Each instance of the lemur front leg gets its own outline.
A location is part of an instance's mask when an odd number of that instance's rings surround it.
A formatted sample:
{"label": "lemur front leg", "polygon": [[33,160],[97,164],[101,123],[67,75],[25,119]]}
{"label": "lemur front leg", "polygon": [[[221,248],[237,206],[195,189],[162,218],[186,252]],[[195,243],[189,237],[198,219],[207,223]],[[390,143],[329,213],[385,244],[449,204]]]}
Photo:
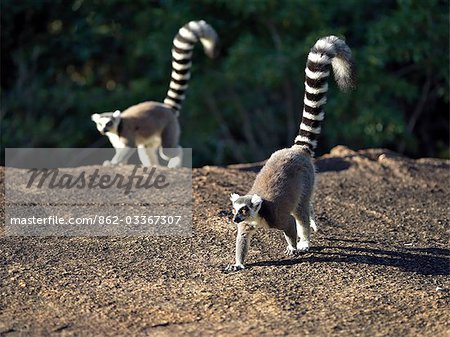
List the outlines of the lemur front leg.
{"label": "lemur front leg", "polygon": [[227,271],[238,271],[245,268],[244,261],[249,249],[251,237],[255,231],[254,227],[248,224],[244,223],[238,223],[238,230],[236,238],[236,247],[235,264],[229,265],[224,269]]}
{"label": "lemur front leg", "polygon": [[180,132],[180,128],[177,120],[173,121],[175,122],[169,124],[164,130],[161,136],[161,140],[160,155],[163,159],[168,161],[167,166],[170,168],[177,168],[182,166],[183,153],[182,149],[178,144]]}
{"label": "lemur front leg", "polygon": [[125,147],[123,148],[115,148],[116,153],[113,158],[109,162],[108,160],[103,163],[103,166],[109,166],[113,165],[126,164],[128,160],[133,154],[135,150],[135,148]]}
{"label": "lemur front leg", "polygon": [[160,165],[157,153],[158,149],[157,147],[147,147],[146,150],[146,152],[150,161],[151,165],[156,166],[160,166]]}

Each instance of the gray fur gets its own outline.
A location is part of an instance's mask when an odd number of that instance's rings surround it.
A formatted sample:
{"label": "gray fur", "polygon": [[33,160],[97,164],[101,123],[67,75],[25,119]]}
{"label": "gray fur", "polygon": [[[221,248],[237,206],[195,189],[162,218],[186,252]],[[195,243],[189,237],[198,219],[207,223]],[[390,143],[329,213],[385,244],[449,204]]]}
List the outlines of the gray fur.
{"label": "gray fur", "polygon": [[[286,251],[289,256],[309,249],[310,233],[310,228],[316,229],[313,207],[311,203],[315,184],[315,169],[313,163],[313,151],[316,142],[315,138],[320,133],[320,123],[324,117],[321,107],[326,101],[325,97],[328,87],[319,82],[313,80],[318,77],[323,78],[329,77],[327,68],[332,65],[338,85],[345,88],[350,86],[353,73],[350,50],[343,40],[333,36],[319,39],[309,53],[306,73],[311,75],[309,89],[312,93],[316,90],[322,95],[313,100],[313,96],[304,100],[312,105],[314,109],[308,109],[308,118],[303,117],[303,122],[306,126],[300,127],[299,133],[293,146],[273,153],[257,176],[252,187],[247,195],[241,196],[232,193],[231,198],[235,215],[233,220],[238,226],[238,233],[236,241],[236,260],[234,265],[227,266],[226,271],[236,271],[244,268],[244,262],[250,243],[250,239],[257,227],[267,227],[282,230],[288,245]],[[305,120],[312,119],[315,124]]]}
{"label": "gray fur", "polygon": [[178,120],[178,115],[184,100],[190,77],[192,50],[197,42],[201,42],[207,55],[213,57],[217,55],[218,36],[212,27],[204,21],[199,21],[192,21],[183,26],[173,40],[172,57],[172,72],[168,92],[163,104],[156,102],[144,102],[130,107],[121,113],[117,111],[114,113],[108,112],[100,114],[94,114],[90,117],[95,123],[100,133],[107,135],[111,143],[116,150],[116,154],[111,161],[106,161],[103,165],[114,165],[126,163],[137,148],[140,160],[144,166],[159,165],[158,150],[161,157],[168,161],[168,167],[181,167],[182,159],[182,152],[179,145],[180,127]]}
{"label": "gray fur", "polygon": [[[121,113],[120,116],[115,116],[111,113],[95,114],[92,117],[100,132],[108,136],[112,144],[116,150],[116,154],[112,160],[104,163],[106,165],[115,165],[128,162],[127,161],[138,147],[139,156],[143,165],[160,165],[154,150],[161,146],[163,149],[170,148],[177,148],[180,130],[178,119],[170,108],[164,104],[156,102],[144,102],[130,107]],[[104,119],[109,119],[110,126],[105,125]]]}

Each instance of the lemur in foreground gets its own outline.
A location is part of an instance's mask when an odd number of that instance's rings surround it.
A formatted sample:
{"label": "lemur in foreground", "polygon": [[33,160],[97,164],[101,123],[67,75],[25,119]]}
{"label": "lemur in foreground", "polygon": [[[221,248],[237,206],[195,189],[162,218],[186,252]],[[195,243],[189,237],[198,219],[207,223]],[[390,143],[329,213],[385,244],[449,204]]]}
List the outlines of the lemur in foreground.
{"label": "lemur in foreground", "polygon": [[178,118],[188,85],[190,74],[192,53],[194,46],[199,40],[202,44],[205,52],[211,59],[218,54],[218,36],[214,29],[204,21],[192,21],[183,26],[173,40],[172,57],[172,72],[168,92],[163,104],[151,101],[144,102],[130,107],[121,113],[119,110],[92,115],[91,117],[100,133],[107,135],[116,152],[111,161],[105,161],[103,165],[115,165],[127,162],[137,147],[140,160],[144,166],[159,165],[157,150],[162,158],[168,161],[168,167],[179,167],[182,163],[182,154],[179,145],[180,128]]}
{"label": "lemur in foreground", "polygon": [[313,217],[313,209],[311,201],[314,188],[315,170],[313,163],[314,150],[317,144],[317,138],[321,129],[320,125],[325,116],[322,108],[325,104],[328,87],[327,81],[332,67],[335,79],[339,87],[344,90],[352,87],[354,70],[350,49],[342,39],[334,36],[327,36],[318,40],[308,54],[305,85],[304,107],[299,132],[292,147],[276,151],[271,156],[258,174],[251,189],[247,195],[241,196],[233,193],[230,198],[233,205],[233,222],[237,224],[238,229],[236,241],[236,251],[235,264],[226,267],[226,271],[235,271],[245,268],[244,261],[249,248],[251,236],[258,227],[275,228],[283,231],[288,245],[286,251],[288,255],[292,255],[309,250],[310,228],[317,230]]}

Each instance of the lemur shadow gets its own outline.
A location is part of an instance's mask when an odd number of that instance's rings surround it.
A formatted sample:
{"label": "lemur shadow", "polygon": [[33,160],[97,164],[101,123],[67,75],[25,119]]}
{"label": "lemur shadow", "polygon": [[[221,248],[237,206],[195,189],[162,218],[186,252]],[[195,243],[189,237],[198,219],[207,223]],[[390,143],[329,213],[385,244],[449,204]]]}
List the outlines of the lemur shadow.
{"label": "lemur shadow", "polygon": [[[311,248],[309,252],[292,259],[269,261],[264,261],[248,264],[248,267],[259,266],[289,266],[304,263],[327,262],[350,263],[385,266],[394,266],[406,272],[416,273],[424,275],[450,275],[450,249],[436,248],[432,247],[428,248],[400,248],[399,251],[357,247],[343,246],[320,246]],[[408,253],[400,250],[408,249]],[[353,241],[351,240],[340,240],[343,241]]]}

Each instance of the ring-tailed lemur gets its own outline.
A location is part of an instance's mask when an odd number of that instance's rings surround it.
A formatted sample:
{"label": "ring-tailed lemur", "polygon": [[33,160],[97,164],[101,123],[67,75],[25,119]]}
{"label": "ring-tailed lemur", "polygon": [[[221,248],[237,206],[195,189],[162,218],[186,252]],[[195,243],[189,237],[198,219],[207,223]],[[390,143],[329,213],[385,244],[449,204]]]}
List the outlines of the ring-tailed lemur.
{"label": "ring-tailed lemur", "polygon": [[290,255],[309,250],[310,227],[316,230],[311,200],[314,188],[315,171],[312,159],[320,130],[321,123],[324,118],[324,112],[322,108],[326,102],[326,96],[328,89],[327,81],[332,67],[336,81],[341,89],[351,88],[354,69],[351,58],[351,51],[344,41],[334,36],[328,36],[318,40],[310,51],[307,59],[304,104],[303,113],[299,133],[292,147],[280,150],[273,153],[257,176],[251,189],[247,195],[243,196],[236,194],[231,195],[234,216],[233,220],[237,225],[238,229],[236,241],[236,260],[234,265],[227,266],[226,271],[236,271],[244,268],[244,260],[249,248],[251,236],[259,226],[279,229],[283,231],[288,244],[286,252]]}
{"label": "ring-tailed lemur", "polygon": [[159,153],[162,158],[169,161],[168,167],[177,167],[181,165],[182,159],[179,144],[180,127],[178,120],[178,115],[184,99],[190,77],[191,61],[194,46],[199,40],[202,44],[205,52],[210,58],[215,57],[218,51],[218,36],[214,29],[204,21],[192,21],[183,26],[173,40],[172,57],[172,72],[168,92],[163,104],[156,102],[144,102],[130,107],[122,112],[118,111],[95,114],[91,116],[101,134],[106,134],[117,152],[111,161],[106,161],[103,165],[112,165],[126,163],[137,147],[140,160],[144,166],[159,165],[157,152],[159,148]]}

